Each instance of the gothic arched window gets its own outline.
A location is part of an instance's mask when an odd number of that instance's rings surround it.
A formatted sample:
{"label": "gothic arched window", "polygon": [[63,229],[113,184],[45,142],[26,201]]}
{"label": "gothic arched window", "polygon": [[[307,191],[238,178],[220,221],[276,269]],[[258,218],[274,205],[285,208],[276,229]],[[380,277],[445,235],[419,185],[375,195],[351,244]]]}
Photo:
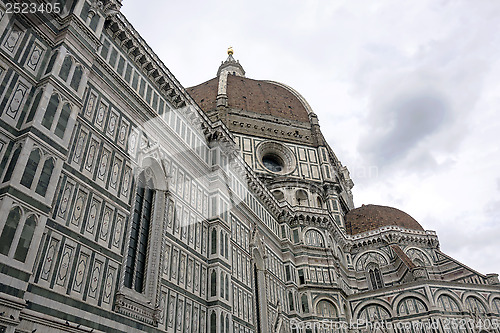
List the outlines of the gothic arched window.
{"label": "gothic arched window", "polygon": [[226,292],[225,296],[226,300],[229,300],[229,276],[226,276],[225,287],[226,285]]}
{"label": "gothic arched window", "polygon": [[220,234],[220,255],[223,256],[224,254],[224,235],[221,229]]}
{"label": "gothic arched window", "polygon": [[216,313],[214,312],[212,312],[210,316],[210,333],[217,333],[216,330],[217,325],[216,320]]}
{"label": "gothic arched window", "polygon": [[383,278],[382,280],[382,275],[378,267],[374,266],[371,266],[367,268],[368,270],[368,274],[369,282],[371,286],[371,289],[374,290],[379,289],[384,287]]}
{"label": "gothic arched window", "polygon": [[216,254],[217,240],[217,233],[216,229],[213,229],[211,235],[211,254]]}
{"label": "gothic arched window", "polygon": [[304,294],[301,296],[301,300],[302,312],[304,313],[308,313],[309,311],[308,302],[308,298],[306,294]]}
{"label": "gothic arched window", "polygon": [[325,245],[324,239],[322,234],[317,230],[313,229],[309,230],[305,233],[305,241],[306,245],[320,247],[324,247]]}
{"label": "gothic arched window", "polygon": [[60,102],[59,96],[57,94],[53,94],[55,95],[52,95],[46,108],[46,110],[43,118],[41,124],[45,127],[50,130],[52,126],[54,119],[56,113]]}
{"label": "gothic arched window", "polygon": [[466,300],[465,305],[467,309],[470,313],[477,313],[484,314],[487,312],[485,307],[483,303],[477,298],[473,296],[469,296]]}
{"label": "gothic arched window", "polygon": [[55,135],[62,139],[63,139],[68,123],[71,113],[71,107],[69,103],[65,103],[63,107],[60,114],[55,130]]}
{"label": "gothic arched window", "polygon": [[66,56],[62,65],[61,69],[59,73],[59,77],[60,77],[65,81],[67,80],[72,66],[73,65],[73,61],[71,57],[70,56]]}
{"label": "gothic arched window", "polygon": [[289,309],[290,311],[294,311],[295,309],[294,304],[294,300],[293,295],[291,291],[289,291],[288,294]]}
{"label": "gothic arched window", "polygon": [[41,196],[45,196],[46,193],[49,185],[53,170],[54,166],[54,159],[52,158],[48,158],[44,163],[42,169],[37,185],[35,192]]}
{"label": "gothic arched window", "polygon": [[22,148],[22,146],[18,146],[12,155],[11,161],[10,162],[5,173],[4,177],[3,182],[6,182],[10,180],[11,178],[18,159]]}
{"label": "gothic arched window", "polygon": [[224,275],[221,271],[220,276],[221,280],[220,287],[220,297],[223,298],[224,298],[224,290],[225,282]]}
{"label": "gothic arched window", "polygon": [[437,305],[443,310],[447,312],[458,312],[459,308],[455,300],[449,296],[445,294],[438,296]]}
{"label": "gothic arched window", "polygon": [[225,238],[225,251],[224,255],[227,259],[228,257],[228,253],[229,247],[228,240],[228,236],[226,233]]}
{"label": "gothic arched window", "polygon": [[336,318],[337,316],[337,312],[335,307],[330,301],[326,300],[322,300],[317,303],[316,308],[316,312],[318,316],[325,318]]}
{"label": "gothic arched window", "polygon": [[39,164],[40,162],[41,155],[39,150],[37,149],[36,149],[32,151],[31,152],[27,162],[26,167],[22,176],[21,180],[21,184],[28,188],[31,188],[32,183]]}
{"label": "gothic arched window", "polygon": [[146,185],[143,173],[139,177],[134,206],[129,245],[125,270],[125,286],[129,288],[134,288],[138,293],[143,291],[146,269],[147,249],[149,240],[151,219],[153,207],[154,190],[152,181],[150,179]]}
{"label": "gothic arched window", "polygon": [[58,51],[56,51],[51,57],[49,61],[46,69],[45,74],[47,74],[51,71],[56,60],[58,55]]}
{"label": "gothic arched window", "polygon": [[74,72],[70,85],[74,90],[78,91],[83,72],[82,67],[79,65],[77,65]]}
{"label": "gothic arched window", "polygon": [[3,255],[8,255],[15,234],[21,218],[22,213],[20,207],[16,207],[11,209],[8,216],[6,221],[1,235],[0,236],[0,253],[5,254]]}
{"label": "gothic arched window", "polygon": [[20,238],[17,245],[16,251],[14,255],[14,259],[19,260],[17,261],[25,262],[28,252],[34,233],[36,225],[36,218],[33,214],[26,219],[23,227]]}
{"label": "gothic arched window", "polygon": [[211,297],[216,296],[216,282],[217,278],[215,270],[211,272],[211,294],[209,295],[213,296]]}

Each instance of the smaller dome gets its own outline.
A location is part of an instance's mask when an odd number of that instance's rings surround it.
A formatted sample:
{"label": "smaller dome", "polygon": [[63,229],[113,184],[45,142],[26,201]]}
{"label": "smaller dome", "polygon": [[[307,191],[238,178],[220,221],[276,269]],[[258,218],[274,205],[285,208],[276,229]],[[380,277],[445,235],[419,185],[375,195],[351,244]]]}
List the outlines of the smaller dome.
{"label": "smaller dome", "polygon": [[370,205],[364,205],[348,212],[345,216],[345,220],[346,230],[348,234],[353,235],[374,230],[386,226],[398,226],[402,228],[421,231],[424,231],[423,227],[414,219],[406,213],[398,209],[392,207],[375,205],[368,204]]}

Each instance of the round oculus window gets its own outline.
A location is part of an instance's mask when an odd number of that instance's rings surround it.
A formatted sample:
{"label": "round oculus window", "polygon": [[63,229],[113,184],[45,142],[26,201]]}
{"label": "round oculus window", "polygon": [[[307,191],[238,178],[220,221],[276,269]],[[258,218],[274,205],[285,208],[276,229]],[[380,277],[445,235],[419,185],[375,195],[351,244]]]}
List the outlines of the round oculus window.
{"label": "round oculus window", "polygon": [[282,159],[275,155],[271,154],[265,154],[267,155],[263,156],[262,161],[263,165],[269,170],[273,172],[278,172],[278,173],[282,171],[284,166],[283,163]]}
{"label": "round oculus window", "polygon": [[293,172],[296,168],[296,162],[295,157],[292,151],[281,143],[272,141],[267,141],[259,144],[256,148],[256,158],[262,168],[271,173],[281,175],[285,175]]}

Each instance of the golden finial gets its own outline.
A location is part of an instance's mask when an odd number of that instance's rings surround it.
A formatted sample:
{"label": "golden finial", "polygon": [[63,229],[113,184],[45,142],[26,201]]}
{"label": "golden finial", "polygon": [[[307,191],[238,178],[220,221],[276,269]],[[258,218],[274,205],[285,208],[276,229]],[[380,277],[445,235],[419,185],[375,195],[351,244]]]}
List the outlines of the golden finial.
{"label": "golden finial", "polygon": [[227,52],[228,54],[228,55],[232,56],[234,52],[232,47],[229,47]]}

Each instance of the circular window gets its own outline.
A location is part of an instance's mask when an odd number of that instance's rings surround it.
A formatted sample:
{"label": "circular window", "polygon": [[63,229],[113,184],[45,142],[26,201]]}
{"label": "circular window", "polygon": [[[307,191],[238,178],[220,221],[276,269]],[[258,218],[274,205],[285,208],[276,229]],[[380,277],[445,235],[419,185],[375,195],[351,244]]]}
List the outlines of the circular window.
{"label": "circular window", "polygon": [[283,161],[277,156],[273,154],[267,154],[262,158],[262,162],[265,167],[269,170],[273,172],[280,172],[283,170],[284,164],[283,166]]}
{"label": "circular window", "polygon": [[283,200],[284,198],[284,194],[283,192],[279,190],[276,190],[272,192],[273,196],[279,201]]}
{"label": "circular window", "polygon": [[260,144],[256,149],[257,159],[265,170],[272,173],[283,175],[288,174],[294,171],[296,167],[296,162],[295,157],[290,149],[280,143],[276,142],[267,141]]}

